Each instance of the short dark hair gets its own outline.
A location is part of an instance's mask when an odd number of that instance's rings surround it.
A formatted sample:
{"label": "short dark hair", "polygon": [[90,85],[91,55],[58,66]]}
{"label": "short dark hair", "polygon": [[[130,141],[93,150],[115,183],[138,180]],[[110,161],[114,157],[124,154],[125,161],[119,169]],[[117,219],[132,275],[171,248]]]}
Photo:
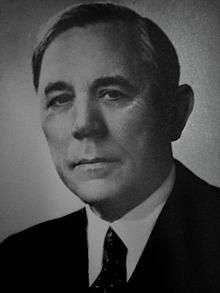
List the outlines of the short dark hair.
{"label": "short dark hair", "polygon": [[179,83],[180,69],[178,58],[174,46],[166,35],[153,21],[138,14],[134,11],[126,7],[108,3],[94,3],[92,4],[83,4],[76,6],[72,6],[66,9],[53,19],[34,51],[32,60],[33,80],[35,90],[38,91],[41,66],[43,57],[46,50],[52,41],[63,32],[74,27],[80,27],[100,23],[112,23],[116,22],[125,23],[133,29],[137,38],[141,41],[139,46],[141,46],[142,60],[149,64],[149,55],[150,57],[150,62],[153,63],[157,73],[157,80],[160,86],[167,94],[171,95],[176,89]]}

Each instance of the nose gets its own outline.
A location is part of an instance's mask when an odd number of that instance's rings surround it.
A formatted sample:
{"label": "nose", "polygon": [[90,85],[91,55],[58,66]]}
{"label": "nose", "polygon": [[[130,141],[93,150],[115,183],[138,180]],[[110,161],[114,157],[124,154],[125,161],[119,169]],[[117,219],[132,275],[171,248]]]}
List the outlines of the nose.
{"label": "nose", "polygon": [[95,139],[101,138],[105,137],[107,133],[107,129],[104,117],[99,106],[95,101],[91,101],[84,99],[86,98],[79,97],[79,99],[74,103],[73,110],[74,114],[73,112],[74,119],[73,117],[72,133],[73,137],[78,140],[82,140],[86,138]]}

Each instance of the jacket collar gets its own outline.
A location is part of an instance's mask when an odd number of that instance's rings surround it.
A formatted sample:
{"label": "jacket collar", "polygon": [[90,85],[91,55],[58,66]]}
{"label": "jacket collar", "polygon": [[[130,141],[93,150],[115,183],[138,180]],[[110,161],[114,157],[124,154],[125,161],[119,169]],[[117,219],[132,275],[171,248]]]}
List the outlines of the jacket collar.
{"label": "jacket collar", "polygon": [[173,190],[157,220],[141,258],[130,280],[130,285],[140,283],[143,281],[143,273],[149,281],[149,289],[159,290],[163,288],[168,290],[169,285],[177,290],[180,289],[180,292],[189,292],[188,289],[191,283],[191,278],[193,274],[190,256],[186,243],[190,243],[189,234],[190,221],[193,211],[190,209],[191,203],[190,204],[192,193],[194,192],[193,183],[196,177],[186,168],[179,162],[175,160],[176,170],[176,179],[174,185]]}

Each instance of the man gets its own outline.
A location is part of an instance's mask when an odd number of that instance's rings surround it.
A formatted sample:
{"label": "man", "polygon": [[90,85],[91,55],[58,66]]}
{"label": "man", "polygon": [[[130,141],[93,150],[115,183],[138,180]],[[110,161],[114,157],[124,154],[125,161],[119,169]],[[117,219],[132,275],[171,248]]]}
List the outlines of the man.
{"label": "man", "polygon": [[23,290],[31,290],[32,286],[43,291],[57,289],[61,291],[84,292],[88,289],[93,292],[168,292],[218,292],[220,271],[220,217],[219,190],[199,179],[181,164],[173,159],[171,143],[179,138],[193,107],[193,92],[188,85],[179,85],[179,62],[174,48],[168,38],[157,25],[127,8],[110,4],[88,4],[69,8],[53,20],[47,29],[36,48],[33,56],[33,76],[35,89],[41,101],[41,111],[42,127],[46,137],[56,169],[64,184],[86,204],[86,208],[64,217],[35,226],[10,237],[3,242],[1,249],[1,255],[4,271],[4,281],[9,275],[12,283]]}

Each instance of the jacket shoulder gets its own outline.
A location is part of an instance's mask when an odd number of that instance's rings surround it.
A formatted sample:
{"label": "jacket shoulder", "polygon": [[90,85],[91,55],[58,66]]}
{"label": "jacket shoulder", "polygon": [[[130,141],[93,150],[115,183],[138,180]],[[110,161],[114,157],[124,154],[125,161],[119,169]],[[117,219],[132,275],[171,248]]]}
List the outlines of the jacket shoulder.
{"label": "jacket shoulder", "polygon": [[172,203],[174,203],[174,207],[176,210],[176,214],[180,214],[181,220],[186,223],[186,227],[190,227],[193,237],[201,237],[201,241],[204,241],[210,244],[210,245],[216,243],[220,244],[220,188],[211,185],[194,174],[188,169],[184,166],[181,163],[177,162],[176,182],[174,186],[173,198]]}
{"label": "jacket shoulder", "polygon": [[12,288],[12,293],[15,285],[17,290],[21,289],[22,292],[29,292],[31,287],[35,286],[40,292],[44,287],[47,292],[56,290],[61,291],[71,288],[73,284],[78,283],[87,284],[87,276],[85,272],[87,269],[87,257],[85,225],[86,221],[86,217],[84,209],[60,218],[44,222],[8,237],[0,246],[0,251],[1,267],[4,268],[3,273],[3,283],[6,283],[7,288]]}
{"label": "jacket shoulder", "polygon": [[24,230],[11,235],[4,240],[1,245],[2,247],[7,246],[7,247],[16,245],[17,247],[22,244],[22,247],[32,245],[36,246],[40,244],[41,242],[45,244],[52,242],[56,239],[61,239],[73,231],[76,233],[81,230],[86,223],[86,214],[84,208],[77,211],[66,215],[59,218],[49,220],[35,225]]}
{"label": "jacket shoulder", "polygon": [[202,208],[203,205],[207,207],[208,208],[209,206],[213,208],[218,210],[220,209],[220,188],[212,185],[205,181],[200,178],[191,171],[181,163],[177,161],[176,160],[177,171],[176,182],[174,187],[176,191],[184,195],[187,199],[191,199]]}

